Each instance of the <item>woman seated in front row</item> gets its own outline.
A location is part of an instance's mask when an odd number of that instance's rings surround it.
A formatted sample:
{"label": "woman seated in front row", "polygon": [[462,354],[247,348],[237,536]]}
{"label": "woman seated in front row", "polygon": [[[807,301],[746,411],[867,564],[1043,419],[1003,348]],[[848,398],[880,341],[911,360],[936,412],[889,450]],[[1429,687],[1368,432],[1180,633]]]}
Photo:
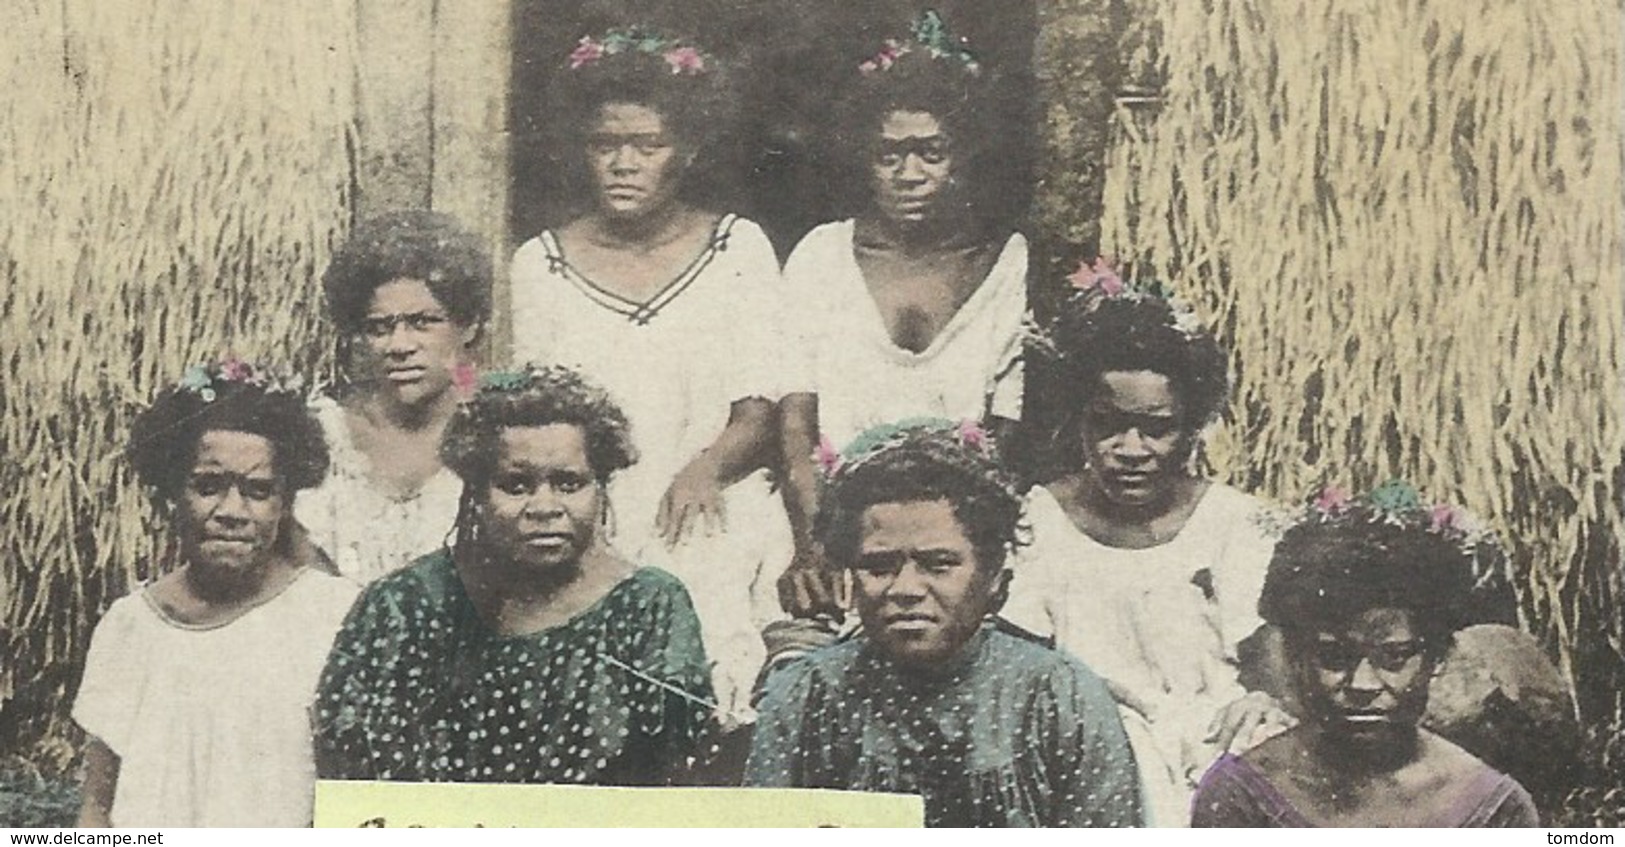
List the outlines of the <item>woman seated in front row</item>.
{"label": "woman seated in front row", "polygon": [[135,419],[129,450],[136,476],[150,491],[174,533],[172,551],[146,569],[161,576],[111,605],[96,627],[72,716],[88,734],[81,826],[307,826],[311,822],[314,773],[308,712],[334,634],[356,595],[352,583],[301,566],[295,553],[292,504],[295,493],[316,484],[327,470],[328,454],[318,423],[307,413],[301,388],[242,361],[193,368]]}
{"label": "woman seated in front row", "polygon": [[695,751],[715,704],[699,628],[688,594],[674,577],[658,569],[637,567],[610,546],[605,536],[610,476],[635,462],[626,417],[607,395],[566,368],[488,374],[476,395],[456,412],[441,448],[442,459],[464,482],[453,545],[371,585],[345,621],[321,679],[315,714],[318,768],[324,778],[411,781],[621,784],[663,784]]}
{"label": "woman seated in front row", "polygon": [[1392,482],[1353,502],[1330,490],[1323,492],[1281,539],[1271,563],[1259,606],[1261,615],[1284,632],[1287,660],[1303,723],[1239,756],[1223,755],[1202,780],[1193,803],[1193,825],[1215,827],[1525,827],[1539,824],[1531,798],[1517,782],[1418,724],[1427,709],[1430,683],[1466,615],[1474,581],[1471,552],[1476,540],[1459,513],[1449,506],[1424,507],[1411,488]]}

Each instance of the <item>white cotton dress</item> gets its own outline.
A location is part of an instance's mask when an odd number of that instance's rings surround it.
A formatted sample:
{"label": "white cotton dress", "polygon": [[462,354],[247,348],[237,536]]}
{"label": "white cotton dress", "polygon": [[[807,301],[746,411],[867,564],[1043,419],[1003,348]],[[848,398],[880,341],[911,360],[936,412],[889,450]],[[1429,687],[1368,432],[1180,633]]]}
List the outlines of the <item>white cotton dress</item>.
{"label": "white cotton dress", "polygon": [[1027,313],[1026,280],[1029,250],[1024,236],[1012,233],[985,279],[923,352],[916,353],[896,346],[869,291],[854,251],[854,221],[846,220],[818,226],[801,240],[785,265],[785,280],[795,308],[785,321],[787,335],[803,353],[804,389],[818,394],[820,433],[839,450],[867,428],[914,417],[979,420],[990,414],[1013,420],[1021,418],[1023,320]]}
{"label": "white cotton dress", "polygon": [[676,474],[721,434],[734,401],[750,398],[777,400],[783,394],[780,356],[774,345],[783,290],[776,255],[760,227],[747,220],[728,214],[718,220],[708,246],[677,276],[646,303],[629,301],[597,285],[571,265],[555,234],[546,231],[517,250],[512,267],[515,363],[568,365],[607,390],[627,414],[640,459],[611,482],[612,543],[638,564],[658,566],[679,577],[694,600],[712,669],[720,716],[728,726],[754,720],[748,697],[766,656],[760,627],[780,616],[774,582],[788,564],[793,546],[781,499],[760,470],[725,491],[726,532],[698,533],[674,550],[661,541],[654,527],[659,503]]}
{"label": "white cotton dress", "polygon": [[110,818],[115,827],[303,827],[311,824],[315,775],[309,709],[334,638],[358,591],[351,582],[306,569],[280,593],[231,622],[215,627],[188,626],[167,618],[145,589],[115,602],[96,627],[72,717],[87,733],[102,740],[121,760]]}
{"label": "white cotton dress", "polygon": [[1193,787],[1219,752],[1203,741],[1217,711],[1246,692],[1237,681],[1237,645],[1262,625],[1256,607],[1274,545],[1263,502],[1230,487],[1211,483],[1182,530],[1169,542],[1143,549],[1109,548],[1080,531],[1049,490],[1036,486],[1029,496],[1026,515],[1032,529],[1032,543],[1014,557],[1010,599],[1002,613],[1008,620],[1038,634],[1051,637],[1105,679],[1118,703],[1142,777],[1148,822],[1158,826],[1186,826]]}
{"label": "white cotton dress", "polygon": [[444,467],[414,492],[401,496],[384,491],[373,482],[369,460],[353,442],[341,405],[335,400],[326,396],[313,399],[309,408],[321,425],[331,453],[330,471],[320,486],[299,492],[295,504],[295,516],[309,533],[313,542],[332,558],[341,576],[363,585],[405,567],[418,558],[445,547],[455,522],[462,487],[460,479]]}

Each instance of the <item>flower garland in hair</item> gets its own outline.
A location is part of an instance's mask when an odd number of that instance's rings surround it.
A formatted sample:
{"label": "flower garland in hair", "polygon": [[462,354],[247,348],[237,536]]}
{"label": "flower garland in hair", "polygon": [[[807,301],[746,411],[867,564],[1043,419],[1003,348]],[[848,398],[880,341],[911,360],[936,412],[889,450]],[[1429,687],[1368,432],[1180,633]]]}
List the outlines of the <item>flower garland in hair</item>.
{"label": "flower garland in hair", "polygon": [[232,357],[217,362],[187,367],[175,389],[198,395],[206,404],[217,400],[218,391],[228,384],[244,384],[256,387],[268,394],[300,394],[304,388],[304,381],[298,374],[281,372],[273,368]]}
{"label": "flower garland in hair", "polygon": [[583,36],[568,57],[570,70],[577,70],[592,66],[607,58],[622,55],[637,55],[658,56],[666,62],[673,74],[694,76],[704,73],[712,66],[712,57],[697,48],[678,39],[666,37],[640,27],[633,27],[625,29],[613,29],[599,37]]}
{"label": "flower garland in hair", "polygon": [[911,23],[909,40],[891,38],[884,41],[879,51],[859,65],[860,72],[866,75],[890,70],[902,57],[920,50],[933,59],[950,59],[956,61],[972,76],[980,76],[981,65],[975,53],[966,46],[963,39],[955,38],[950,32],[942,16],[935,10],[927,10]]}
{"label": "flower garland in hair", "polygon": [[946,419],[921,417],[906,419],[873,427],[862,432],[843,450],[837,451],[827,436],[822,437],[814,456],[826,479],[831,480],[860,466],[876,456],[922,432],[951,435],[960,446],[989,458],[993,453],[991,437],[979,423],[969,420],[954,422]]}
{"label": "flower garland in hair", "polygon": [[1159,300],[1167,304],[1172,314],[1174,327],[1188,338],[1206,331],[1206,327],[1191,305],[1157,280],[1124,281],[1114,261],[1098,256],[1092,261],[1081,261],[1077,269],[1066,278],[1075,296],[1092,307],[1106,300],[1120,299],[1132,301]]}
{"label": "flower garland in hair", "polygon": [[1444,502],[1427,503],[1413,486],[1402,480],[1395,479],[1384,482],[1362,496],[1355,496],[1335,485],[1327,485],[1318,490],[1298,512],[1289,518],[1288,524],[1347,522],[1379,522],[1416,531],[1427,532],[1445,538],[1476,559],[1487,548],[1503,553],[1499,539],[1484,522],[1462,506]]}

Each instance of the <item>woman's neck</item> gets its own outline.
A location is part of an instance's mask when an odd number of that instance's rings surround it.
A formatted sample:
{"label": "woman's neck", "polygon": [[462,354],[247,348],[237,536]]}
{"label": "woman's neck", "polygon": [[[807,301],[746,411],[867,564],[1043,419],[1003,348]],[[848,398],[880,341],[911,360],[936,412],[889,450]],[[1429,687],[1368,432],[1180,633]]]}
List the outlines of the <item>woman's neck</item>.
{"label": "woman's neck", "polygon": [[1143,504],[1123,504],[1112,500],[1088,471],[1084,470],[1063,477],[1050,487],[1066,510],[1085,533],[1107,546],[1131,549],[1148,548],[1166,543],[1178,535],[1190,518],[1209,484],[1205,479],[1183,476],[1171,482],[1163,495]]}
{"label": "woman's neck", "polygon": [[681,202],[671,202],[646,214],[630,218],[618,217],[595,212],[586,219],[585,236],[594,246],[611,249],[642,251],[656,250],[682,238],[689,231],[690,207]]}
{"label": "woman's neck", "polygon": [[447,390],[416,403],[403,403],[388,390],[374,390],[361,396],[357,408],[374,429],[439,435],[457,408],[457,397],[453,391]]}
{"label": "woman's neck", "polygon": [[240,571],[230,571],[189,563],[170,579],[162,581],[155,587],[157,596],[166,613],[177,620],[188,625],[211,626],[227,623],[281,593],[300,574],[301,568],[283,555],[275,554],[253,567]]}
{"label": "woman's neck", "polygon": [[881,215],[872,213],[856,220],[854,236],[859,245],[869,249],[887,251],[911,257],[919,257],[980,247],[987,240],[956,219],[945,217],[919,223],[900,224]]}
{"label": "woman's neck", "polygon": [[520,635],[535,632],[565,623],[591,606],[631,569],[600,541],[596,541],[574,566],[562,566],[542,572],[523,570],[483,546],[458,556],[458,567],[471,601],[494,630],[503,635]]}

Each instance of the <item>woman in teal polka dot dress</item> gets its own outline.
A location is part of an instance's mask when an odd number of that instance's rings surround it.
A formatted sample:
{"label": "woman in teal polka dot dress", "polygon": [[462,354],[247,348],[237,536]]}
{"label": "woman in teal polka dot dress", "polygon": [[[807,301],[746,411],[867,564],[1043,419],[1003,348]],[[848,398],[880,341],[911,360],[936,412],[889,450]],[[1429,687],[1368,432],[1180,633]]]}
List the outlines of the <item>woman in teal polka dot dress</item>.
{"label": "woman in teal polka dot dress", "polygon": [[334,779],[663,785],[696,753],[714,707],[707,662],[690,598],[677,580],[660,569],[635,567],[605,542],[608,477],[635,462],[625,417],[607,395],[565,368],[547,368],[488,375],[447,429],[441,457],[464,481],[455,544],[371,586],[353,608],[336,640],[321,683],[314,721],[320,776]]}

